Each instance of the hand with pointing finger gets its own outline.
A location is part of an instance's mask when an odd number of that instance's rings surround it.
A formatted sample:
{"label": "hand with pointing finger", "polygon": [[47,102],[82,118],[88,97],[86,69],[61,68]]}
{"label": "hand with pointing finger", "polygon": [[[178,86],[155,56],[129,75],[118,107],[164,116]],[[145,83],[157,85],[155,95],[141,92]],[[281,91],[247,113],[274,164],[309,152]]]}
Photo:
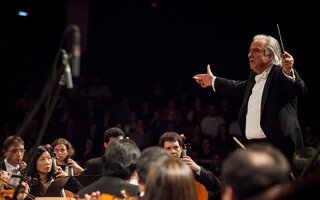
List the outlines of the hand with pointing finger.
{"label": "hand with pointing finger", "polygon": [[211,71],[210,66],[210,64],[208,64],[207,67],[207,73],[205,74],[198,74],[194,76],[193,77],[194,81],[195,79],[197,83],[203,88],[210,86],[212,86],[212,81],[214,76]]}

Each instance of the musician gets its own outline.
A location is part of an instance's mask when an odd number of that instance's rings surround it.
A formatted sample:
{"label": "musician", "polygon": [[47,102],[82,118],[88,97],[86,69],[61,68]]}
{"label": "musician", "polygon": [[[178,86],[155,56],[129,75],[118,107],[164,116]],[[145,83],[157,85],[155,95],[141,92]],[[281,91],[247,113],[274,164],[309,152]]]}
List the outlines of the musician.
{"label": "musician", "polygon": [[222,168],[222,177],[224,181],[224,189],[222,197],[223,200],[244,199],[248,199],[265,192],[273,187],[285,185],[289,183],[290,173],[290,165],[288,161],[280,151],[269,144],[250,144],[244,149],[237,149],[224,161]]}
{"label": "musician", "polygon": [[149,147],[143,150],[140,157],[138,158],[137,163],[137,170],[136,168],[137,175],[137,179],[139,186],[140,196],[143,196],[145,191],[145,185],[147,177],[147,175],[153,163],[156,163],[157,161],[171,157],[171,156],[164,148],[153,146],[155,147]]}
{"label": "musician", "polygon": [[77,176],[84,170],[77,162],[70,158],[74,155],[75,152],[73,148],[71,143],[67,140],[63,138],[58,138],[52,142],[51,147],[52,147],[54,152],[58,159],[57,160],[57,165],[62,167],[61,168],[70,176],[74,176],[73,175]]}
{"label": "musician", "polygon": [[[10,172],[14,175],[21,175],[21,171],[25,170],[27,164],[23,161],[22,160],[24,156],[25,152],[24,146],[24,142],[21,137],[13,135],[6,138],[3,144],[3,148],[2,151],[4,155],[4,159],[0,161],[0,169],[4,170],[5,171]],[[9,184],[15,185],[19,182],[20,178],[14,178],[14,177],[9,180]]]}
{"label": "musician", "polygon": [[239,124],[244,138],[249,143],[265,142],[270,143],[279,148],[286,156],[291,161],[294,152],[303,147],[302,137],[297,115],[297,97],[306,93],[306,87],[304,82],[300,77],[297,71],[293,68],[294,60],[292,56],[286,52],[281,55],[280,45],[276,39],[270,36],[264,35],[256,35],[251,44],[248,55],[251,72],[247,81],[237,81],[221,78],[213,75],[208,64],[206,74],[198,74],[193,77],[199,85],[204,88],[212,85],[214,92],[243,98],[243,102],[239,112]]}
{"label": "musician", "polygon": [[147,176],[145,194],[142,200],[162,200],[166,199],[183,200],[193,200],[198,199],[197,192],[195,184],[195,179],[192,170],[180,160],[172,157],[170,157],[159,161],[150,168],[150,171]]}
{"label": "musician", "polygon": [[129,183],[132,176],[133,176],[136,169],[136,161],[141,153],[139,149],[133,140],[129,139],[125,139],[121,140],[116,140],[111,143],[106,150],[104,154],[103,163],[103,176],[99,179],[91,184],[85,187],[76,194],[83,198],[85,194],[90,194],[93,192],[99,191],[102,193],[106,193],[112,195],[114,195],[119,198],[124,198],[119,191],[124,189],[129,195],[134,196],[138,196],[139,192],[138,186]]}
{"label": "musician", "polygon": [[[65,177],[69,175],[58,165],[54,170],[53,164],[53,160],[51,156],[51,150],[47,146],[41,145],[33,147],[30,151],[30,156],[27,161],[29,166],[26,171],[27,175],[31,176],[32,178],[36,178],[40,181],[37,185],[31,186],[31,194],[37,197],[42,197],[45,193],[47,189],[54,180],[56,178]],[[71,176],[65,186],[65,189],[70,191],[74,193],[78,192],[82,187],[80,183]]]}
{"label": "musician", "polygon": [[[103,154],[102,156],[88,160],[84,170],[81,174],[82,175],[101,175],[102,173],[101,168],[102,170],[102,162]],[[112,128],[107,129],[104,134],[104,146],[105,150],[114,140],[120,140],[124,138],[125,137],[125,133],[120,129],[116,127],[112,127]]]}
{"label": "musician", "polygon": [[173,156],[177,158],[178,158],[192,169],[195,175],[196,180],[206,187],[205,188],[209,191],[218,192],[220,188],[220,183],[217,177],[211,172],[205,169],[197,164],[188,156],[183,156],[181,159],[182,150],[183,150],[181,137],[178,133],[174,132],[165,132],[160,138],[159,142],[159,146],[163,147],[165,149]]}

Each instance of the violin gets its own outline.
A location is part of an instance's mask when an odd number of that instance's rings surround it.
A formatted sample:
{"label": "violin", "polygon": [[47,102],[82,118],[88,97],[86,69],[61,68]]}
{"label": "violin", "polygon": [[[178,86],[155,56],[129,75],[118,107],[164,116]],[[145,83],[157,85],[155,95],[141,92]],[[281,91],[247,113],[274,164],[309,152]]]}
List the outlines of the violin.
{"label": "violin", "polygon": [[[8,186],[10,189],[5,190],[0,192],[0,200],[5,200],[3,199],[9,200],[13,198],[15,192],[16,186],[13,185],[9,183],[1,178],[0,179],[0,184],[2,184]],[[31,199],[32,200],[36,199],[34,198],[36,197],[28,193],[25,194],[27,194],[27,198]]]}

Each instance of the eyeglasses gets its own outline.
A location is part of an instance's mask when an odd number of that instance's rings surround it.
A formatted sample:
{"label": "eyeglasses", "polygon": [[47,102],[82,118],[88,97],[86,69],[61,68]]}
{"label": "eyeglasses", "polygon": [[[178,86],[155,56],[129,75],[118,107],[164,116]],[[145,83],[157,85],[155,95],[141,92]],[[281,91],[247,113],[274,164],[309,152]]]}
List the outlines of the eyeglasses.
{"label": "eyeglasses", "polygon": [[18,151],[20,154],[24,154],[26,151],[27,150],[22,150],[14,149],[9,151],[7,151],[13,154],[16,154]]}

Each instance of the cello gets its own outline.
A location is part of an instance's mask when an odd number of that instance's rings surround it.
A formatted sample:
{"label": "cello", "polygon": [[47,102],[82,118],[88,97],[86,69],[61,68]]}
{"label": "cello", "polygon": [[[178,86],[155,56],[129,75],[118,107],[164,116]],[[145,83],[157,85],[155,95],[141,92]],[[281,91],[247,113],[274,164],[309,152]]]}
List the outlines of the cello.
{"label": "cello", "polygon": [[[200,182],[196,181],[195,180],[195,184],[198,196],[198,200],[208,200],[208,191],[206,189]],[[185,138],[184,134],[179,135],[181,136],[182,142],[182,152],[181,156],[184,157],[182,156],[187,156],[187,151],[191,148],[189,143],[186,144],[186,136]]]}

